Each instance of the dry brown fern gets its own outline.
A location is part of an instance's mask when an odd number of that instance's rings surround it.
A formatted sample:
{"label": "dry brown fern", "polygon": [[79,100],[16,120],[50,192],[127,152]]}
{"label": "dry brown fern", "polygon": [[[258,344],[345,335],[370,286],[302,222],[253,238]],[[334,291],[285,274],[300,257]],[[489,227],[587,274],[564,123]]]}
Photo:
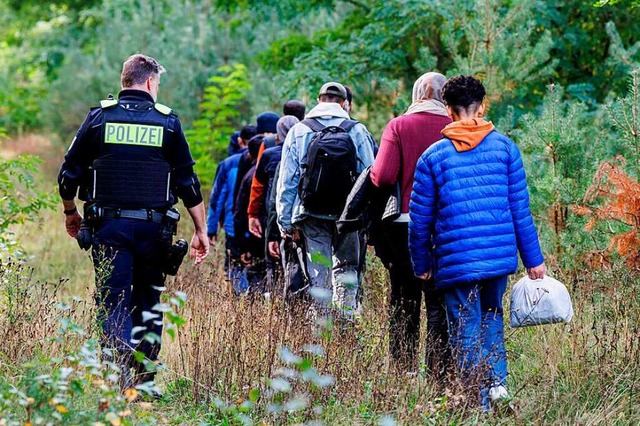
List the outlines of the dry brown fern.
{"label": "dry brown fern", "polygon": [[[582,205],[575,205],[570,208],[576,215],[590,217],[584,229],[591,231],[599,222],[616,222],[624,224],[632,228],[627,232],[615,234],[611,239],[607,249],[609,253],[615,252],[625,259],[628,265],[635,269],[640,269],[640,239],[638,235],[640,228],[640,184],[624,171],[626,160],[621,156],[617,156],[611,161],[604,162],[599,166],[594,178],[594,184],[587,189]],[[606,259],[606,256],[599,256],[598,259]]]}

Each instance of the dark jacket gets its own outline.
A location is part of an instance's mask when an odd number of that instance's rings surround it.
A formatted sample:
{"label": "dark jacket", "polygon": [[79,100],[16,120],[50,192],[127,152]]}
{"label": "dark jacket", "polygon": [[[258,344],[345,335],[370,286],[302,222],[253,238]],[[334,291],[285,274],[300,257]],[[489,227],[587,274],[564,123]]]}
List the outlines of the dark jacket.
{"label": "dark jacket", "polygon": [[400,202],[398,193],[387,188],[381,189],[374,185],[371,179],[371,166],[368,166],[360,175],[356,181],[349,195],[344,209],[339,219],[336,223],[338,232],[343,233],[348,233],[365,229],[369,229],[373,226],[377,226],[382,221],[392,221],[400,215]]}
{"label": "dark jacket", "polygon": [[162,159],[168,163],[171,170],[169,188],[171,192],[170,203],[176,203],[176,196],[183,200],[186,207],[193,207],[202,202],[199,181],[193,169],[194,161],[192,157],[179,119],[169,108],[155,103],[152,97],[144,91],[125,89],[120,92],[118,101],[106,102],[104,106],[92,109],[79,129],[73,142],[66,154],[58,176],[59,191],[61,198],[69,200],[78,195],[80,199],[87,201],[91,200],[92,176],[90,168],[100,155],[105,140],[108,136],[105,131],[105,108],[118,108],[118,123],[135,124],[142,118],[144,123],[149,120],[164,122],[161,145],[154,146],[152,138],[139,136],[145,143],[131,143],[137,135],[130,134],[131,141],[109,144],[115,146],[113,158],[123,160],[130,159],[132,155],[144,156],[143,150],[160,150]]}
{"label": "dark jacket", "polygon": [[248,216],[247,209],[249,204],[251,184],[256,168],[254,164],[247,172],[241,180],[236,200],[234,214],[234,220],[235,240],[241,253],[250,253],[254,256],[264,257],[264,239],[256,237],[248,231]]}
{"label": "dark jacket", "polygon": [[268,242],[272,242],[274,241],[279,242],[281,239],[281,234],[277,223],[276,200],[276,187],[280,172],[280,163],[278,162],[275,172],[272,184],[272,188],[267,201],[267,220],[265,234]]}
{"label": "dark jacket", "polygon": [[210,237],[218,234],[218,228],[219,224],[223,225],[226,235],[233,238],[235,234],[234,227],[234,208],[235,198],[237,194],[235,191],[238,178],[238,172],[240,161],[243,155],[248,150],[244,148],[237,153],[225,159],[219,164],[209,200],[209,206],[207,222],[207,232]]}
{"label": "dark jacket", "polygon": [[274,177],[277,169],[280,163],[282,151],[282,145],[278,145],[266,149],[263,154],[257,166],[256,170],[255,179],[265,186],[265,194],[259,217],[260,217],[262,223],[266,223],[268,204],[271,194],[274,190]]}

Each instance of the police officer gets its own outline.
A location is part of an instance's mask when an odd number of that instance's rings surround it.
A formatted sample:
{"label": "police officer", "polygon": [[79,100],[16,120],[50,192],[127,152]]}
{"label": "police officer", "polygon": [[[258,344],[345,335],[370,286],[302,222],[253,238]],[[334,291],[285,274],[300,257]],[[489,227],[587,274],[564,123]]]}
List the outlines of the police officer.
{"label": "police officer", "polygon": [[[194,163],[178,117],[170,108],[156,102],[163,67],[154,58],[136,53],[124,62],[121,75],[122,90],[117,98],[101,101],[100,107],[92,108],[76,135],[66,155],[58,177],[59,192],[63,202],[67,234],[75,238],[80,234],[79,243],[91,246],[96,276],[98,315],[104,334],[102,341],[103,356],[116,362],[122,370],[120,386],[124,389],[142,382],[153,381],[155,373],[134,360],[133,351],[138,349],[150,361],[156,361],[160,350],[159,336],[162,332],[162,313],[152,310],[159,303],[166,273],[167,248],[172,244],[161,237],[176,210],[170,208],[181,198],[195,226],[195,232],[191,240],[191,256],[198,266],[208,254],[209,248],[200,184],[193,168]],[[85,219],[91,219],[87,226],[75,205],[76,193],[85,203]],[[94,231],[87,244],[87,228]],[[131,376],[131,366],[137,375]]]}

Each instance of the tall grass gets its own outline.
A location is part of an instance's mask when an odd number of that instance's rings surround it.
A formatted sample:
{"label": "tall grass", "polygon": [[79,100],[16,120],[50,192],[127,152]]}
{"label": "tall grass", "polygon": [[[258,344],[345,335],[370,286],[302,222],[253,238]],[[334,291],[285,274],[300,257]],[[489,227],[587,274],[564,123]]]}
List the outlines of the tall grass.
{"label": "tall grass", "polygon": [[[167,292],[184,291],[189,300],[180,314],[186,321],[174,340],[165,335],[161,357],[166,367],[158,377],[167,394],[165,400],[150,406],[131,405],[130,424],[238,424],[247,419],[268,424],[296,424],[314,421],[330,424],[376,424],[393,419],[400,424],[640,424],[640,285],[637,274],[618,264],[606,270],[585,270],[579,274],[559,276],[567,285],[573,297],[575,315],[571,324],[505,330],[510,372],[508,386],[516,408],[515,414],[500,413],[482,414],[454,386],[437,386],[423,370],[414,376],[397,372],[389,363],[387,327],[388,279],[386,271],[370,253],[365,281],[362,316],[352,324],[339,321],[318,335],[301,305],[289,305],[276,296],[269,300],[234,296],[222,270],[222,243],[213,247],[212,255],[197,269],[186,263],[176,277],[167,280]],[[84,339],[96,336],[93,324],[93,275],[90,257],[65,235],[61,212],[45,212],[41,225],[33,224],[17,230],[29,256],[25,264],[0,264],[0,385],[18,386],[30,367],[49,368],[50,364],[37,364],[47,357],[55,357],[81,346]],[[273,378],[289,377],[293,392],[303,396],[309,403],[297,410],[274,410]],[[283,347],[309,360],[319,374],[334,378],[327,386],[317,386],[300,379],[281,351]],[[53,339],[62,317],[80,325],[88,334],[62,340]],[[88,395],[76,402],[77,410],[89,411],[97,406]],[[181,236],[189,235],[190,227],[185,220],[180,229]]]}
{"label": "tall grass", "polygon": [[[563,424],[595,424],[604,423],[633,424],[640,422],[638,363],[639,359],[640,287],[636,276],[622,267],[604,271],[586,271],[579,281],[570,284],[576,314],[571,324],[507,330],[506,335],[510,370],[509,388],[515,399],[516,417],[484,417],[453,389],[439,389],[423,374],[414,377],[396,373],[390,365],[387,354],[386,275],[378,262],[371,262],[365,283],[367,287],[362,318],[352,327],[334,327],[330,337],[317,338],[300,312],[292,312],[280,301],[239,299],[233,296],[219,268],[210,266],[207,272],[188,270],[171,284],[192,295],[187,307],[188,324],[180,334],[180,339],[165,346],[165,358],[170,370],[165,377],[169,382],[182,376],[191,379],[175,394],[180,400],[204,402],[213,396],[230,401],[245,398],[252,387],[266,386],[268,377],[284,365],[277,355],[277,348],[284,345],[298,353],[310,342],[324,345],[326,356],[318,362],[319,369],[337,379],[334,388],[315,396],[327,412],[321,418],[331,424],[345,424],[353,421],[366,423],[384,414],[390,414],[402,424],[467,422],[479,415],[486,422],[511,423],[517,419],[526,423]],[[292,422],[302,419],[293,415]]]}
{"label": "tall grass", "polygon": [[[301,306],[288,305],[278,298],[239,298],[234,296],[222,269],[221,247],[217,247],[203,268],[183,267],[178,276],[167,281],[168,291],[184,291],[190,296],[182,315],[187,321],[174,340],[165,336],[161,358],[167,368],[159,374],[168,395],[165,401],[156,405],[152,412],[186,424],[200,424],[203,419],[215,424],[226,416],[224,408],[248,400],[253,389],[263,392],[249,414],[250,419],[277,424],[294,424],[317,419],[327,424],[375,424],[389,414],[400,424],[457,424],[461,423],[514,424],[636,424],[640,422],[639,371],[640,286],[635,275],[621,267],[603,271],[589,271],[570,285],[576,314],[571,324],[507,330],[506,335],[510,372],[509,388],[515,400],[516,414],[485,415],[470,405],[455,389],[437,387],[426,374],[407,375],[394,371],[387,356],[386,273],[376,260],[370,258],[362,317],[353,324],[337,322],[328,332],[317,334]],[[42,344],[52,334],[60,311],[51,307],[59,299],[65,299],[59,289],[73,282],[80,283],[83,278],[69,274],[69,281],[8,291],[4,279],[2,295],[3,375],[19,375],[21,362],[36,359],[43,354],[54,354],[62,349],[54,344]],[[325,387],[296,385],[310,402],[308,408],[290,413],[270,413],[267,390],[271,379],[278,376],[288,366],[279,353],[283,346],[312,360],[319,372],[334,377],[335,384]],[[92,317],[89,298],[65,311],[89,329]],[[310,344],[321,345],[324,355],[319,357],[305,352]],[[147,410],[133,411],[141,420],[150,414]],[[17,316],[7,306],[16,306],[16,301],[22,308]],[[30,276],[30,283],[37,279],[38,266]]]}

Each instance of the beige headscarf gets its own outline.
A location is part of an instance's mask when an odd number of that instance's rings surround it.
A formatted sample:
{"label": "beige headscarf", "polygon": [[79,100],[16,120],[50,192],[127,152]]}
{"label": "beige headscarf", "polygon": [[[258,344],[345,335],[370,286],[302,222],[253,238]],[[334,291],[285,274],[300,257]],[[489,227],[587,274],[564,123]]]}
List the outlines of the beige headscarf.
{"label": "beige headscarf", "polygon": [[433,72],[428,72],[419,77],[414,84],[412,94],[412,103],[405,115],[423,112],[427,112],[440,115],[448,116],[446,108],[442,100],[442,89],[447,80],[445,76],[441,74]]}

